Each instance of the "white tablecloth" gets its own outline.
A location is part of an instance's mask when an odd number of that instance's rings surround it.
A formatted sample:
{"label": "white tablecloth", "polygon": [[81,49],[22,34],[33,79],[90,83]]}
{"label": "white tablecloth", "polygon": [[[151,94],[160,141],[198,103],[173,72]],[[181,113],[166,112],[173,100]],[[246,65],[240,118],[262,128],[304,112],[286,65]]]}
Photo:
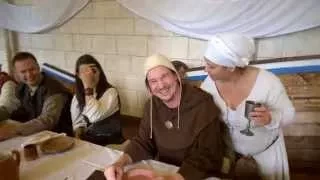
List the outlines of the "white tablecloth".
{"label": "white tablecloth", "polygon": [[[17,137],[4,141],[0,142],[0,151],[5,152],[15,149],[21,151],[20,176],[20,180],[84,180],[96,169],[102,168],[115,162],[120,156],[122,152],[114,150],[77,139],[75,139],[75,144],[73,148],[65,152],[61,153],[47,155],[42,153],[38,159],[31,161],[25,161],[23,155],[21,144],[40,134],[39,133],[31,136],[23,137]],[[145,166],[150,167],[159,172],[168,173],[177,172],[178,167],[151,160],[146,160],[127,167],[126,169],[139,166]],[[47,135],[47,133],[52,134],[52,132],[47,131],[39,132]]]}

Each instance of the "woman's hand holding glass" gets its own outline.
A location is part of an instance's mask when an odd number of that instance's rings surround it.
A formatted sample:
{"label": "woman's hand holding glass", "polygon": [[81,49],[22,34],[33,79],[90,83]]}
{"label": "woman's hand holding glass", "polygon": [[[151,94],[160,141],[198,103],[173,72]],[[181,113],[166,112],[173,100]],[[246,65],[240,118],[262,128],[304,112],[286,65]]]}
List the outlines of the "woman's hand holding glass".
{"label": "woman's hand holding glass", "polygon": [[250,118],[253,120],[255,125],[259,126],[263,126],[267,125],[271,123],[271,115],[270,111],[266,106],[262,105],[261,107],[257,107],[253,109],[255,110],[249,113]]}

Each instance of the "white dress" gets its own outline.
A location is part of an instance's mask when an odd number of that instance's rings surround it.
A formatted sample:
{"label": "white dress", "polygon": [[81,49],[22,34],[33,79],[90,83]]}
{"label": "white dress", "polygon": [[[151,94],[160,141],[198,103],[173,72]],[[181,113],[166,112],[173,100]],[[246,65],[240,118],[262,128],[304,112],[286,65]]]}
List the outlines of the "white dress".
{"label": "white dress", "polygon": [[[205,79],[201,86],[201,88],[211,94],[212,94],[214,100],[218,107],[220,107],[222,114],[222,118],[228,126],[234,148],[236,152],[245,155],[252,155],[257,162],[260,170],[260,173],[263,179],[272,180],[289,179],[289,171],[287,155],[283,135],[281,128],[285,125],[293,122],[295,111],[293,106],[287,95],[284,87],[279,79],[273,74],[264,70],[260,70],[256,79],[256,81],[248,97],[239,104],[235,111],[226,106],[226,104],[219,94],[214,82],[209,76]],[[254,136],[249,136],[243,135],[240,131],[246,128],[248,124],[248,121],[244,115],[245,105],[245,100],[252,100],[266,105],[271,111],[271,116],[272,118],[271,123],[265,126],[257,126],[252,123],[251,126],[251,130],[254,134]]]}

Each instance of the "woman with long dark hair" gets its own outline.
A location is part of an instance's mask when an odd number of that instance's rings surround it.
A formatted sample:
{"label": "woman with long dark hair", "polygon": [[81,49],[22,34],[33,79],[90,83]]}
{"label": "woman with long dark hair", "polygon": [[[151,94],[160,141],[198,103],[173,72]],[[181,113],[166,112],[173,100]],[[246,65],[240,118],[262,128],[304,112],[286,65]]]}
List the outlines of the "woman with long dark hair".
{"label": "woman with long dark hair", "polygon": [[122,141],[121,129],[119,117],[120,113],[120,102],[117,90],[108,82],[100,64],[93,56],[86,54],[77,59],[75,72],[76,76],[76,84],[75,95],[73,98],[71,106],[71,112],[73,124],[73,128],[75,132],[76,137],[89,141],[96,144],[103,145],[114,143],[121,143]]}

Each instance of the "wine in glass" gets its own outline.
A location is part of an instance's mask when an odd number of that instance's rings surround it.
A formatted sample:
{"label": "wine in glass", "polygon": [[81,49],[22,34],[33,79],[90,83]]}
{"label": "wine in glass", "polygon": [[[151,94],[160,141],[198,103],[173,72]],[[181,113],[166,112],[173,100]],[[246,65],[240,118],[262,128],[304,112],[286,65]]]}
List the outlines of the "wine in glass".
{"label": "wine in glass", "polygon": [[250,130],[251,126],[251,119],[249,115],[251,111],[252,113],[254,110],[254,108],[262,106],[260,105],[262,104],[254,101],[247,100],[249,101],[246,101],[245,106],[245,114],[244,114],[247,119],[248,119],[248,123],[246,128],[240,131],[240,133],[241,133],[247,136],[252,136],[255,134]]}

